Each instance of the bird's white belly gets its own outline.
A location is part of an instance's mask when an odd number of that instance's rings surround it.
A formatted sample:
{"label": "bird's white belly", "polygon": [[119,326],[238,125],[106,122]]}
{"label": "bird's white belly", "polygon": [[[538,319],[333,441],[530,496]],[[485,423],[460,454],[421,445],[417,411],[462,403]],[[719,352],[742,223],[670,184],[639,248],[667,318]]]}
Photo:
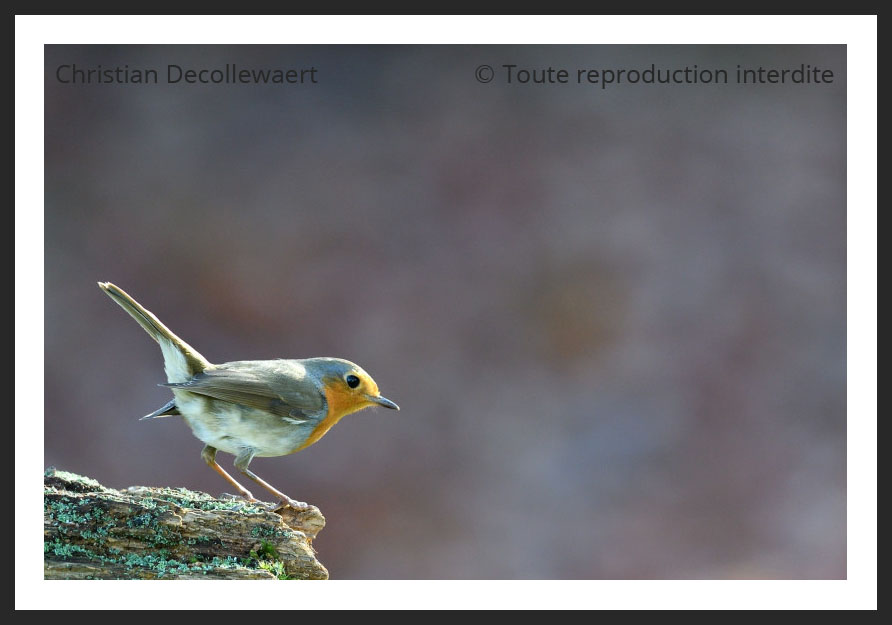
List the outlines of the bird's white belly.
{"label": "bird's white belly", "polygon": [[201,396],[175,389],[176,404],[197,438],[208,445],[229,454],[238,455],[252,449],[255,455],[261,457],[281,456],[291,453],[307,439],[315,426],[315,420],[309,420],[302,423],[298,420],[285,420],[280,417],[252,408]]}

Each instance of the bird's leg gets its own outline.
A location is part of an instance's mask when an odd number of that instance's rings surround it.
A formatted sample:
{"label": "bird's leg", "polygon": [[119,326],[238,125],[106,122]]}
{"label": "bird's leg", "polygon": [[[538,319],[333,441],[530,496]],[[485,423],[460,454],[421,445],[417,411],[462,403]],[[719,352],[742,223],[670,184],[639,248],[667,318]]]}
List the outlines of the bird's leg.
{"label": "bird's leg", "polygon": [[236,457],[234,465],[238,470],[250,479],[270,492],[280,499],[280,506],[287,505],[296,509],[305,509],[310,507],[307,503],[294,500],[275,488],[248,469],[248,466],[256,453],[252,450],[245,450]]}
{"label": "bird's leg", "polygon": [[215,460],[217,449],[207,444],[201,452],[201,456],[208,465],[217,472],[228,482],[237,489],[239,493],[249,501],[254,502],[258,501],[253,495],[226,472]]}

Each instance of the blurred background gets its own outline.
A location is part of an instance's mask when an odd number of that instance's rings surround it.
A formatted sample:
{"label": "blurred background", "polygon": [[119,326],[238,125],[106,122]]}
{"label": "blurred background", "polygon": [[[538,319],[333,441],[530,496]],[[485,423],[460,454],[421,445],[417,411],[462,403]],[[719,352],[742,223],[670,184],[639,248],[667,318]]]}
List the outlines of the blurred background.
{"label": "blurred background", "polygon": [[[368,410],[346,418],[316,445],[289,457],[256,459],[251,468],[288,494],[320,506],[329,523],[314,544],[333,578],[841,578],[846,576],[845,48],[841,46],[428,46],[225,47],[221,46],[46,46],[45,464],[95,477],[107,486],[170,485],[221,493],[229,488],[199,457],[202,445],[180,419],[137,421],[168,400],[159,347],[94,285],[104,279],[122,286],[211,361],[338,356],[360,363],[403,411]],[[473,70],[480,64],[570,68],[703,67],[827,67],[837,77],[832,85],[615,86],[479,84]],[[55,68],[66,62],[82,66],[317,67],[316,85],[66,85],[55,82]]]}

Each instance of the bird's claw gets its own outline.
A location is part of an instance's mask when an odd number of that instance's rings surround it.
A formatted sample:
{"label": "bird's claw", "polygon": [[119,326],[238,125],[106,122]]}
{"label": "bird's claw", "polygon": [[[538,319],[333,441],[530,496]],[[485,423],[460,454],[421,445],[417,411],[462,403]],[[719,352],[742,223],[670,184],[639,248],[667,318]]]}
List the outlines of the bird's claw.
{"label": "bird's claw", "polygon": [[242,494],[236,495],[229,493],[222,493],[219,498],[222,499],[233,500],[231,501],[240,500],[246,504],[254,504],[263,503],[256,499],[250,492],[246,492]]}
{"label": "bird's claw", "polygon": [[307,510],[311,507],[308,503],[295,500],[290,498],[286,498],[280,502],[273,510],[276,511],[284,509],[289,507],[298,510]]}

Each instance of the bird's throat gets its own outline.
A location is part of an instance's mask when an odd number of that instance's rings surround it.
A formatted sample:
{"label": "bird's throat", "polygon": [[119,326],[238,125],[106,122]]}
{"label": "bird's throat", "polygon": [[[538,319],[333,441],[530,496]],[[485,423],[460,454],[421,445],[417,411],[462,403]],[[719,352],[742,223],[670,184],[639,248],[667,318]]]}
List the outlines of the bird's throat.
{"label": "bird's throat", "polygon": [[313,444],[323,437],[340,419],[347,415],[360,410],[368,406],[368,402],[357,398],[355,394],[327,387],[323,390],[327,403],[327,413],[325,417],[314,429],[306,440],[294,451],[299,451]]}

